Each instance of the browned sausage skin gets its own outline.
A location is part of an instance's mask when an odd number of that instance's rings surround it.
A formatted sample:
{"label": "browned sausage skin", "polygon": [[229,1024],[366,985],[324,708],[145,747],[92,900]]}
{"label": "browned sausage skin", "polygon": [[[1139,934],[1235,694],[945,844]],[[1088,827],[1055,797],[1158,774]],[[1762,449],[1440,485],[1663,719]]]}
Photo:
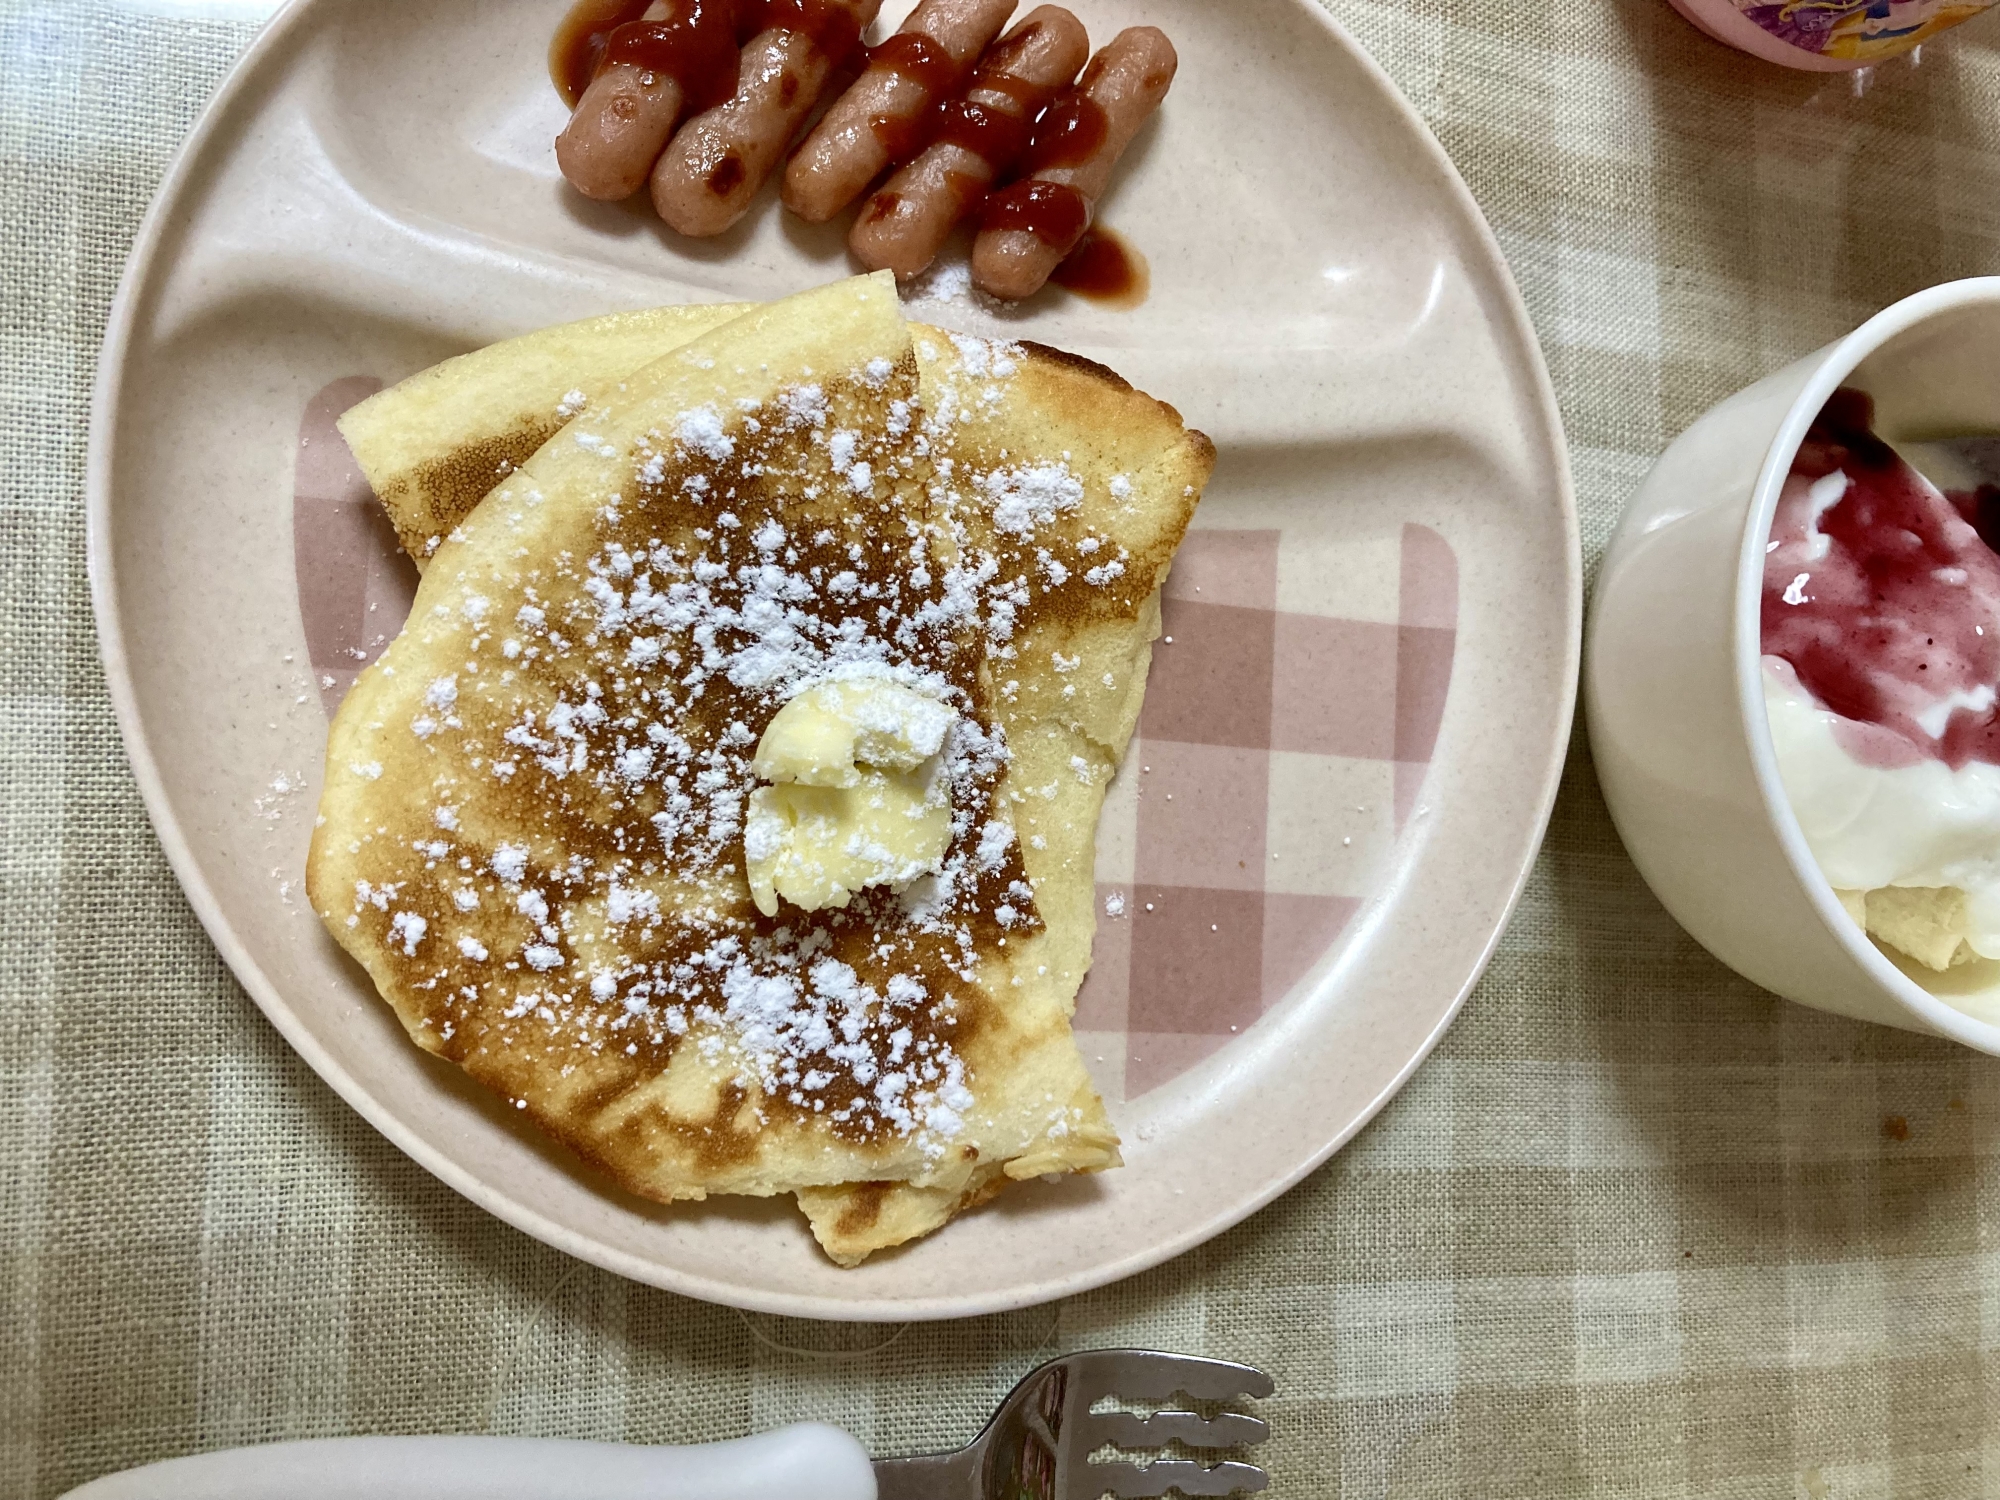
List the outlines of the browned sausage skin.
{"label": "browned sausage skin", "polygon": [[874,49],[864,74],[835,102],[789,164],[782,189],[786,206],[810,222],[825,222],[849,204],[886,169],[911,159],[926,144],[936,106],[960,92],[985,49],[997,37],[1018,0],[922,0],[896,34]]}
{"label": "browned sausage skin", "polygon": [[642,187],[682,115],[710,108],[732,92],[737,68],[735,0],[655,0],[638,22],[618,27],[608,39],[603,60],[556,143],[557,162],[565,178],[583,195],[604,201],[625,199]]}
{"label": "browned sausage skin", "polygon": [[850,249],[869,269],[889,269],[901,276],[914,276],[929,266],[953,229],[1020,160],[1036,118],[1071,82],[1090,54],[1087,32],[1074,15],[1059,6],[1044,5],[1027,15],[980,63],[965,94],[941,110],[934,142],[866,201],[850,235]]}
{"label": "browned sausage skin", "polygon": [[860,50],[860,36],[879,10],[883,0],[767,0],[761,11],[765,28],[743,47],[734,96],[685,123],[660,157],[651,177],[652,200],[661,218],[679,233],[700,237],[723,233],[745,213],[837,71],[850,65]]}
{"label": "browned sausage skin", "polygon": [[1004,300],[1018,300],[1037,292],[1086,232],[1118,159],[1168,92],[1177,68],[1177,56],[1168,38],[1154,27],[1138,27],[1121,32],[1092,62],[1074,90],[1044,115],[1028,153],[1024,178],[986,199],[973,252],[972,278],[979,289]]}

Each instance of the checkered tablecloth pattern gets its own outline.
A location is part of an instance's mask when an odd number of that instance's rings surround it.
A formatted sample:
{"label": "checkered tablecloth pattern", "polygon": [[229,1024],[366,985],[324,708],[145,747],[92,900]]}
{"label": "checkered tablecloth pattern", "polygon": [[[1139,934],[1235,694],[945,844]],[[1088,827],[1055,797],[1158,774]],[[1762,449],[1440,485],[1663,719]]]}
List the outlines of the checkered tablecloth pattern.
{"label": "checkered tablecloth pattern", "polygon": [[[211,1445],[350,1431],[485,1430],[658,1440],[721,1437],[805,1415],[839,1420],[884,1452],[960,1441],[1018,1374],[1056,1348],[1134,1341],[1251,1358],[1273,1371],[1277,1494],[1403,1500],[1581,1497],[1977,1497],[2000,1488],[2000,1062],[1776,1003],[1709,961],[1646,894],[1608,826],[1580,740],[1524,907],[1458,1024],[1383,1117],[1310,1181],[1233,1232],[1151,1273],[1049,1309],[908,1330],[785,1323],[678,1300],[566,1260],[443,1190],[354,1116],[294,1057],[234,985],[177,894],[124,767],[96,658],[82,563],[81,478],[89,375],[126,245],[172,149],[251,29],[248,0],[0,0],[0,917],[0,1496],[47,1497],[106,1469]],[[1329,0],[1435,128],[1494,224],[1534,314],[1563,401],[1591,562],[1651,456],[1707,405],[1927,283],[2000,269],[2000,21],[1991,15],[1864,79],[1781,74],[1707,43],[1658,0]],[[1418,739],[1352,755],[1388,790]],[[1149,721],[1139,743],[1228,750]],[[1398,604],[1355,622],[1406,629]]]}

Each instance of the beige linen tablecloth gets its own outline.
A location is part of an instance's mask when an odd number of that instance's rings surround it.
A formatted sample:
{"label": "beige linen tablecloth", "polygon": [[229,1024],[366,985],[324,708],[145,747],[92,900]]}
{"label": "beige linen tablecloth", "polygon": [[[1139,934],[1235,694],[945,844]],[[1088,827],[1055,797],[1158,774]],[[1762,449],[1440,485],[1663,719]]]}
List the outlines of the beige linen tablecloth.
{"label": "beige linen tablecloth", "polygon": [[[100,673],[84,575],[82,489],[88,380],[127,244],[173,148],[254,27],[215,2],[0,0],[0,1067],[0,1495],[48,1496],[109,1469],[211,1446],[346,1432],[485,1431],[649,1440],[717,1439],[807,1415],[835,1420],[884,1453],[960,1442],[1017,1376],[1054,1350],[1125,1341],[1246,1358],[1272,1370],[1275,1486],[1283,1496],[1975,1496],[2000,1492],[2000,1062],[1777,1003],[1707,959],[1649,897],[1608,824],[1580,734],[1545,853],[1494,966],[1439,1050],[1382,1118],[1307,1184],[1233,1232],[1152,1273],[1055,1307],[906,1330],[787,1323],[677,1299],[574,1262],[486,1216],[396,1153],[295,1058],[232,981],[177,892],[127,772]],[[2000,15],[1860,81],[1781,73],[1705,42],[1657,0],[1331,0],[1437,131],[1497,229],[1539,328],[1567,419],[1590,563],[1651,457],[1705,406],[1925,284],[2000,269]]]}

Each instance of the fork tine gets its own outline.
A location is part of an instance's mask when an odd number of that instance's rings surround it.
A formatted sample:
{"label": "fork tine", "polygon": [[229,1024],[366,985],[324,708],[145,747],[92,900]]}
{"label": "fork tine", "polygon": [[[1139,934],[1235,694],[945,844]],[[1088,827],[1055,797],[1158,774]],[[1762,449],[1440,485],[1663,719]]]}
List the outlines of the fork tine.
{"label": "fork tine", "polygon": [[1205,1468],[1189,1460],[1162,1460],[1143,1467],[1126,1464],[1095,1464],[1088,1466],[1088,1485],[1083,1492],[1098,1496],[1107,1491],[1123,1500],[1151,1500],[1177,1488],[1186,1497],[1212,1497],[1264,1490],[1268,1485],[1267,1472],[1256,1466],[1232,1461]]}
{"label": "fork tine", "polygon": [[1110,1394],[1130,1399],[1164,1400],[1183,1392],[1193,1399],[1226,1400],[1241,1396],[1268,1397],[1275,1389],[1270,1377],[1254,1367],[1227,1361],[1144,1350],[1101,1350],[1070,1357],[1092,1382],[1091,1402]]}
{"label": "fork tine", "polygon": [[1174,1440],[1194,1448],[1218,1448],[1253,1445],[1269,1437],[1269,1426],[1262,1420],[1246,1414],[1225,1411],[1208,1420],[1193,1412],[1163,1411],[1146,1417],[1132,1412],[1111,1412],[1091,1415],[1095,1440],[1128,1449],[1162,1448]]}

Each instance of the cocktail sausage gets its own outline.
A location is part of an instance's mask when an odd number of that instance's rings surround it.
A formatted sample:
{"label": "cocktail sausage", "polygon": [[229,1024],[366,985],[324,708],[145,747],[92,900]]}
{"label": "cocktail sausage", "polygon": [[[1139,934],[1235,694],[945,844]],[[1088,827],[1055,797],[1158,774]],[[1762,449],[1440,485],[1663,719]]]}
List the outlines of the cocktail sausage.
{"label": "cocktail sausage", "polygon": [[788,166],[783,186],[784,203],[808,222],[825,222],[849,204],[887,169],[907,161],[927,144],[937,106],[960,92],[985,49],[997,37],[1018,0],[922,0],[898,32],[874,49],[863,75],[833,104]]}
{"label": "cocktail sausage", "polygon": [[603,60],[554,146],[563,176],[583,195],[600,200],[623,200],[643,186],[681,117],[719,104],[735,90],[738,59],[734,0],[655,0],[639,21],[615,29],[608,39]]}
{"label": "cocktail sausage", "polygon": [[865,202],[850,236],[850,250],[870,269],[891,269],[901,276],[917,275],[930,265],[952,230],[1021,159],[1037,117],[1071,82],[1090,54],[1085,27],[1067,9],[1047,4],[1030,13],[981,61],[965,94],[942,108],[931,144]]}
{"label": "cocktail sausage", "polygon": [[974,285],[992,296],[1015,301],[1037,292],[1090,227],[1095,208],[1121,155],[1167,93],[1177,69],[1177,55],[1165,35],[1153,27],[1138,27],[1122,32],[1094,58],[1075,88],[1043,117],[1028,152],[1023,178],[989,197],[981,210],[981,230],[974,243],[972,270]]}
{"label": "cocktail sausage", "polygon": [[766,28],[743,47],[734,96],[688,121],[671,140],[652,172],[651,195],[660,218],[680,233],[701,237],[723,233],[743,215],[818,102],[831,79],[859,55],[861,34],[880,8],[882,0],[767,0],[763,15]]}

